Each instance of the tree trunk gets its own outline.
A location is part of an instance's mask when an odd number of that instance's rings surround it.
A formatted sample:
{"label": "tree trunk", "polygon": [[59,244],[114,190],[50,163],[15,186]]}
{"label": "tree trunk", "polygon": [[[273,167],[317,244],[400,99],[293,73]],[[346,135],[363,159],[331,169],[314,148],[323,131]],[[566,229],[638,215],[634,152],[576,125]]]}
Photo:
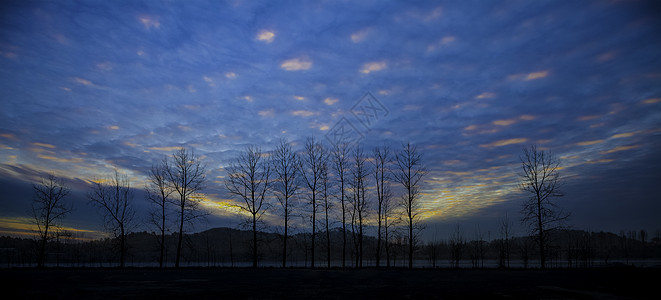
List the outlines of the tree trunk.
{"label": "tree trunk", "polygon": [[[284,224],[285,226],[284,231],[283,246],[283,250],[282,265],[284,269],[286,266],[287,248],[288,228],[288,212],[289,211],[285,210],[285,215]],[[286,203],[285,206],[287,205]]]}
{"label": "tree trunk", "polygon": [[253,268],[257,268],[257,237],[256,218],[256,214],[253,214],[253,220],[252,224],[253,230]]}
{"label": "tree trunk", "polygon": [[313,211],[312,222],[312,226],[311,247],[311,268],[315,268],[315,246],[316,226],[316,205],[315,192],[313,192],[312,199]]}
{"label": "tree trunk", "polygon": [[176,253],[175,268],[178,268],[180,264],[180,257],[182,245],[183,232],[184,216],[184,207],[182,204],[181,209],[181,216],[179,229],[178,238],[177,250]]}

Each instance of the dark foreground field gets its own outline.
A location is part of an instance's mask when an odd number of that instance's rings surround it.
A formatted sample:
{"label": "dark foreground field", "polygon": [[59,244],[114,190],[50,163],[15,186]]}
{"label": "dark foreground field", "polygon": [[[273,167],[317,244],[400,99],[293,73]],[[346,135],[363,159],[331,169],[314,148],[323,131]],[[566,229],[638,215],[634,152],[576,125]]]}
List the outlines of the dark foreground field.
{"label": "dark foreground field", "polygon": [[445,299],[473,297],[490,298],[601,299],[643,298],[658,299],[661,275],[661,269],[637,269],[631,268],[540,270],[511,270],[387,269],[340,270],[280,269],[221,269],[124,269],[49,269],[45,270],[25,269],[0,269],[0,284],[5,295],[18,295],[14,299],[64,299],[81,298],[112,299],[123,298],[198,299],[202,298],[225,299],[262,299],[277,298],[300,299],[372,299],[376,298]]}

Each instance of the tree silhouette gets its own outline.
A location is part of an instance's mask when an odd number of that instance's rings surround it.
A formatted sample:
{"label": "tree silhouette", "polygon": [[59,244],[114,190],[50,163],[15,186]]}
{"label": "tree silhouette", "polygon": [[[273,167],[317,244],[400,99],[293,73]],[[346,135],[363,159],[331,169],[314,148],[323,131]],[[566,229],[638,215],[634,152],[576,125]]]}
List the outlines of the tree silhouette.
{"label": "tree silhouette", "polygon": [[282,210],[282,215],[284,223],[283,249],[282,252],[282,266],[286,268],[287,250],[288,232],[292,206],[291,200],[296,194],[300,188],[299,181],[299,168],[298,170],[299,160],[298,156],[291,146],[286,140],[282,139],[274,151],[271,162],[273,166],[273,170],[275,177],[272,184],[272,188],[275,195]]}
{"label": "tree silhouette", "polygon": [[339,185],[339,191],[338,195],[341,208],[342,221],[342,234],[343,238],[342,243],[342,268],[346,267],[346,242],[347,244],[346,235],[346,201],[345,186],[347,173],[349,149],[347,143],[337,143],[334,147],[331,153],[332,162],[332,166],[337,182]]}
{"label": "tree silhouette", "polygon": [[552,201],[554,198],[563,196],[560,190],[561,186],[560,177],[558,172],[559,166],[559,162],[552,153],[548,151],[538,150],[534,144],[528,148],[524,148],[523,154],[520,158],[522,166],[520,189],[532,195],[523,204],[522,211],[523,217],[522,221],[528,225],[531,232],[536,238],[539,250],[541,268],[546,268],[547,248],[547,236],[548,232],[556,229],[562,228],[563,223],[570,215],[565,212]]}
{"label": "tree silhouette", "polygon": [[305,185],[309,191],[309,198],[312,211],[311,219],[312,223],[311,248],[311,267],[315,268],[315,250],[316,228],[316,220],[318,195],[322,186],[322,176],[324,163],[327,158],[326,152],[322,144],[318,142],[317,143],[313,137],[307,139],[299,165],[301,176]]}
{"label": "tree silhouette", "polygon": [[270,182],[270,166],[269,162],[265,160],[264,155],[259,147],[248,146],[228,169],[228,176],[225,185],[230,193],[240,197],[244,202],[239,206],[251,215],[252,233],[252,266],[256,269],[258,260],[257,237],[257,223],[261,217],[264,211],[266,193],[269,188]]}
{"label": "tree silhouette", "polygon": [[369,172],[367,164],[367,158],[364,154],[362,149],[358,146],[354,149],[353,158],[353,163],[351,167],[351,172],[352,178],[350,185],[353,196],[351,200],[354,216],[353,214],[354,225],[356,220],[358,223],[358,235],[356,243],[357,267],[363,267],[364,241],[364,220],[366,219],[368,206],[366,191],[367,191],[367,181]]}
{"label": "tree silhouette", "polygon": [[390,154],[390,148],[385,145],[373,149],[373,158],[372,162],[377,194],[377,233],[376,256],[376,267],[380,266],[382,238],[382,224],[384,220],[386,201],[389,196],[387,184],[389,180],[390,166],[392,162]]}
{"label": "tree silhouette", "polygon": [[124,267],[127,248],[127,236],[133,225],[135,213],[133,206],[133,195],[128,177],[115,170],[113,175],[107,179],[103,180],[96,180],[92,188],[92,192],[87,195],[91,204],[99,208],[104,218],[104,223],[107,230],[111,232],[119,243],[120,253],[120,267]]}
{"label": "tree silhouette", "polygon": [[420,180],[427,172],[421,160],[421,155],[417,152],[417,148],[409,143],[407,143],[402,150],[396,153],[395,158],[396,167],[393,173],[394,180],[403,186],[406,192],[402,199],[402,204],[406,217],[408,232],[409,268],[413,268],[413,255],[416,236],[416,230],[420,229],[419,209],[420,207],[419,199],[420,193]]}
{"label": "tree silhouette", "polygon": [[38,251],[38,258],[37,263],[38,267],[44,267],[45,262],[46,250],[48,241],[54,236],[53,229],[59,226],[57,222],[63,218],[72,211],[71,206],[67,206],[63,199],[69,194],[70,190],[64,183],[52,174],[49,174],[44,177],[42,177],[39,184],[33,184],[34,199],[32,205],[33,221],[37,228],[37,233],[39,238]]}
{"label": "tree silhouette", "polygon": [[160,234],[158,238],[159,248],[159,267],[163,267],[165,251],[165,234],[168,229],[167,228],[166,218],[169,204],[171,203],[170,197],[174,191],[171,184],[168,181],[167,171],[164,164],[153,166],[151,167],[149,175],[149,181],[145,189],[147,193],[147,199],[152,206],[149,222],[155,226],[156,226]]}
{"label": "tree silhouette", "polygon": [[178,222],[179,228],[178,233],[177,248],[175,260],[175,267],[179,267],[182,247],[184,224],[191,223],[196,219],[204,215],[200,210],[199,205],[200,199],[198,194],[203,188],[206,180],[205,169],[201,162],[199,157],[195,155],[194,151],[188,151],[184,147],[172,153],[171,160],[167,158],[163,160],[165,172],[168,181],[178,197],[176,204],[178,212]]}
{"label": "tree silhouette", "polygon": [[322,168],[321,180],[322,184],[322,204],[324,209],[325,217],[324,219],[325,223],[326,242],[327,258],[327,267],[330,268],[331,264],[331,242],[330,238],[329,217],[329,212],[332,206],[329,200],[329,171],[328,160],[326,159],[323,161]]}

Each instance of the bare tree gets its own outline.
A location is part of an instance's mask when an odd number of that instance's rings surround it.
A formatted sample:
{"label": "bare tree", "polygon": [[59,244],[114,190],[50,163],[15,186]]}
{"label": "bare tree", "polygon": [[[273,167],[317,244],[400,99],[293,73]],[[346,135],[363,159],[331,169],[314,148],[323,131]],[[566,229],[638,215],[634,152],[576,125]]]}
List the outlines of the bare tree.
{"label": "bare tree", "polygon": [[500,258],[499,263],[501,267],[506,265],[508,269],[510,266],[511,248],[511,244],[512,228],[513,226],[506,213],[504,219],[500,223],[500,232],[501,236],[500,249]]}
{"label": "bare tree", "polygon": [[522,213],[523,217],[522,221],[528,225],[532,234],[535,236],[539,249],[541,269],[546,267],[546,260],[547,232],[557,229],[562,228],[564,219],[565,221],[570,215],[565,212],[552,201],[555,197],[559,197],[563,196],[560,190],[561,186],[560,177],[558,172],[559,166],[559,162],[552,153],[548,151],[538,150],[534,144],[528,148],[524,148],[523,154],[520,158],[522,166],[520,189],[531,194],[530,198],[523,203]]}
{"label": "bare tree", "polygon": [[409,143],[407,143],[400,152],[396,152],[395,159],[396,167],[392,174],[395,181],[403,186],[406,192],[402,199],[402,204],[406,217],[407,227],[408,225],[409,268],[413,268],[413,257],[414,247],[416,240],[416,230],[420,229],[419,211],[420,207],[420,180],[427,172],[421,160],[421,155],[417,152],[417,148]]}
{"label": "bare tree", "polygon": [[364,221],[367,216],[368,203],[366,194],[367,188],[367,181],[369,172],[367,164],[367,158],[364,154],[362,149],[359,146],[355,148],[353,156],[353,164],[351,170],[352,179],[350,185],[353,197],[351,198],[351,202],[353,211],[352,220],[353,225],[357,220],[358,232],[357,239],[355,242],[357,258],[356,259],[358,268],[363,266],[363,258],[364,246],[363,242],[364,236]]}
{"label": "bare tree", "polygon": [[345,191],[346,189],[345,184],[347,179],[346,177],[347,173],[349,149],[347,143],[339,143],[334,146],[331,154],[332,158],[332,166],[337,182],[339,185],[339,193],[337,194],[341,206],[342,222],[342,233],[343,237],[342,248],[342,268],[346,267],[346,208],[346,198]]}
{"label": "bare tree", "polygon": [[256,268],[258,263],[257,232],[257,224],[264,212],[266,205],[265,201],[266,193],[269,188],[270,182],[270,166],[269,162],[265,160],[264,155],[259,147],[248,146],[245,151],[240,154],[235,163],[228,168],[228,176],[225,185],[230,193],[240,197],[244,201],[240,207],[251,215],[252,233],[253,231],[252,244],[252,249],[253,267]]}
{"label": "bare tree", "polygon": [[390,268],[390,246],[391,228],[395,227],[398,223],[398,219],[393,215],[395,211],[395,205],[393,205],[392,194],[391,190],[389,185],[386,185],[383,194],[382,211],[383,219],[384,243],[384,247],[386,258],[386,266]]}
{"label": "bare tree", "polygon": [[380,266],[382,235],[382,223],[384,219],[384,212],[385,214],[384,205],[388,195],[387,192],[389,182],[390,165],[391,163],[390,148],[384,144],[382,147],[378,147],[373,150],[373,160],[372,162],[377,194],[377,233],[376,256],[376,267]]}
{"label": "bare tree", "polygon": [[451,261],[455,268],[459,268],[459,263],[463,256],[463,252],[466,242],[465,237],[464,239],[463,231],[459,225],[457,225],[453,233],[451,233],[449,238],[450,254]]}
{"label": "bare tree", "polygon": [[107,230],[111,232],[119,243],[120,255],[120,267],[124,267],[126,254],[128,246],[126,240],[128,234],[132,228],[135,213],[133,207],[133,195],[128,177],[115,170],[113,175],[105,180],[96,180],[92,188],[92,192],[88,194],[88,198],[93,205],[100,209]]}
{"label": "bare tree", "polygon": [[66,185],[53,174],[49,174],[41,179],[40,184],[33,184],[34,197],[32,205],[33,221],[37,228],[37,233],[39,238],[38,251],[38,259],[37,263],[38,267],[44,267],[45,262],[46,250],[48,242],[54,235],[52,230],[59,227],[58,221],[59,221],[72,211],[72,207],[64,202],[64,198],[69,194],[70,190]]}
{"label": "bare tree", "polygon": [[312,223],[311,248],[311,267],[315,268],[315,256],[316,220],[318,195],[322,187],[322,177],[324,161],[326,160],[326,153],[321,143],[315,141],[313,137],[308,138],[304,147],[304,152],[301,158],[299,165],[301,176],[305,185],[309,191],[309,196],[312,213],[311,219]]}
{"label": "bare tree", "polygon": [[292,205],[291,201],[298,191],[300,187],[298,178],[299,176],[299,160],[298,156],[289,143],[283,139],[274,151],[272,159],[273,169],[275,177],[273,183],[273,190],[282,210],[282,215],[284,222],[284,229],[282,259],[282,266],[286,268],[287,252],[287,246],[289,223],[291,213]]}
{"label": "bare tree", "polygon": [[329,191],[328,193],[329,185],[329,178],[328,161],[329,160],[325,159],[322,165],[322,172],[321,176],[322,186],[322,194],[323,200],[322,204],[324,209],[325,215],[324,221],[325,221],[326,244],[327,256],[327,267],[330,268],[331,264],[331,246],[329,224],[329,212],[332,206],[329,200]]}
{"label": "bare tree", "polygon": [[168,180],[167,171],[164,164],[152,166],[149,175],[149,181],[145,189],[147,193],[146,198],[152,207],[149,213],[150,217],[149,222],[156,227],[159,232],[158,240],[159,248],[159,267],[163,267],[165,252],[165,234],[168,229],[167,222],[167,217],[168,207],[171,202],[170,196],[175,192]]}
{"label": "bare tree", "polygon": [[176,193],[177,197],[176,203],[178,218],[178,235],[177,248],[175,260],[175,267],[179,267],[182,247],[184,224],[190,224],[196,219],[204,215],[199,206],[200,200],[199,193],[204,187],[206,177],[205,172],[205,168],[202,164],[200,158],[195,154],[193,150],[188,151],[184,147],[172,153],[171,162],[167,157],[163,161],[166,177],[170,185]]}

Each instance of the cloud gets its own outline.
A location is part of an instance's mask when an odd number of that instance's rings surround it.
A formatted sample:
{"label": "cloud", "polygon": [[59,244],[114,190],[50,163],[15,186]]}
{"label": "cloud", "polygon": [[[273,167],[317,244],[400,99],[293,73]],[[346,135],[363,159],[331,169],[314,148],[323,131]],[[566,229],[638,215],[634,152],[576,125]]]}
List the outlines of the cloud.
{"label": "cloud", "polygon": [[475,99],[486,99],[495,97],[495,94],[491,92],[484,92],[480,94],[476,96],[475,95]]}
{"label": "cloud", "polygon": [[339,101],[340,100],[336,98],[332,98],[328,97],[324,99],[324,102],[325,104],[330,106],[333,105]]}
{"label": "cloud", "polygon": [[71,79],[77,83],[87,86],[94,86],[94,84],[90,81],[82,78],[76,77],[75,77]]}
{"label": "cloud", "polygon": [[376,62],[370,62],[363,64],[362,69],[361,67],[360,72],[364,74],[368,74],[375,71],[379,71],[384,69],[388,66],[387,65],[385,61],[380,61]]}
{"label": "cloud", "polygon": [[275,115],[274,110],[275,109],[265,109],[267,110],[262,110],[258,112],[259,115],[263,117],[273,117]]}
{"label": "cloud", "polygon": [[308,59],[304,58],[293,58],[295,59],[290,59],[283,62],[280,66],[283,69],[289,71],[293,71],[306,70],[310,69],[312,65],[312,61]]}
{"label": "cloud", "polygon": [[651,98],[649,99],[643,100],[642,103],[645,104],[652,104],[661,102],[661,98]]}
{"label": "cloud", "polygon": [[257,35],[257,39],[266,43],[270,43],[274,40],[275,36],[275,34],[273,31],[265,30],[261,30]]}
{"label": "cloud", "polygon": [[361,30],[352,34],[351,37],[350,37],[353,43],[359,43],[363,41],[369,34],[371,30],[369,29],[364,29],[362,30]]}
{"label": "cloud", "polygon": [[576,143],[576,145],[581,146],[587,146],[601,143],[605,141],[606,140],[601,139],[599,140],[593,140],[580,142]]}
{"label": "cloud", "polygon": [[614,139],[621,138],[625,138],[633,136],[641,132],[639,131],[633,131],[635,132],[630,132],[615,134],[610,137]]}
{"label": "cloud", "polygon": [[35,142],[31,144],[38,147],[48,148],[53,149],[57,147],[51,144]]}
{"label": "cloud", "polygon": [[155,18],[151,16],[141,16],[137,19],[143,24],[146,29],[159,29],[160,27],[160,22]]}
{"label": "cloud", "polygon": [[608,154],[616,152],[629,150],[638,148],[641,146],[639,145],[634,145],[630,146],[619,146],[609,150],[602,151],[599,153],[604,154]]}
{"label": "cloud", "polygon": [[83,162],[83,159],[79,158],[69,158],[71,159],[64,158],[60,158],[49,155],[38,154],[37,157],[40,158],[57,162],[62,163],[78,163]]}
{"label": "cloud", "polygon": [[511,139],[500,140],[487,144],[483,144],[479,146],[482,147],[489,148],[496,147],[506,146],[508,145],[524,143],[528,141],[528,139],[524,138],[515,138]]}
{"label": "cloud", "polygon": [[312,111],[302,110],[295,110],[297,111],[292,111],[291,114],[295,116],[309,117],[315,115],[319,113],[317,113]]}
{"label": "cloud", "polygon": [[510,80],[519,80],[528,81],[545,78],[546,77],[550,74],[550,72],[545,70],[546,71],[539,71],[526,74],[516,74],[508,76],[509,81]]}
{"label": "cloud", "polygon": [[171,152],[179,150],[183,147],[180,146],[168,146],[164,147],[152,147],[148,148],[149,150],[160,151],[164,151]]}

